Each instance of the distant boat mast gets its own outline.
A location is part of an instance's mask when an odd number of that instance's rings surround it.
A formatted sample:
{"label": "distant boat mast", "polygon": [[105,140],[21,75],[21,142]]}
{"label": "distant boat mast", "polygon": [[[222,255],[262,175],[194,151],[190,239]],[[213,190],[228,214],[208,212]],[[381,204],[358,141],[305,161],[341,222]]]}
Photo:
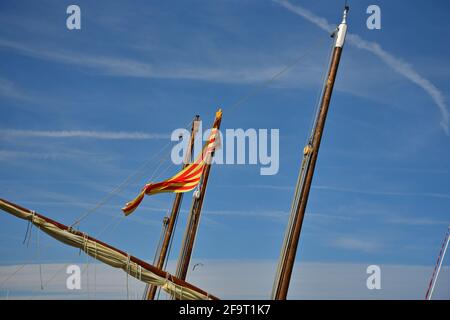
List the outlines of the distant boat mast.
{"label": "distant boat mast", "polygon": [[272,292],[272,299],[279,300],[285,300],[287,296],[298,245],[301,230],[313,176],[325,123],[340,60],[345,40],[347,29],[346,19],[349,7],[345,6],[343,16],[343,20],[334,34],[335,38],[335,43],[327,77],[320,105],[312,132],[308,143],[304,150],[304,155],[298,179],[294,198],[291,209],[290,217],[285,236],[273,289]]}
{"label": "distant boat mast", "polygon": [[426,300],[431,300],[438,277],[441,269],[442,265],[450,240],[450,225],[449,225],[442,244],[436,263],[427,291],[425,297]]}

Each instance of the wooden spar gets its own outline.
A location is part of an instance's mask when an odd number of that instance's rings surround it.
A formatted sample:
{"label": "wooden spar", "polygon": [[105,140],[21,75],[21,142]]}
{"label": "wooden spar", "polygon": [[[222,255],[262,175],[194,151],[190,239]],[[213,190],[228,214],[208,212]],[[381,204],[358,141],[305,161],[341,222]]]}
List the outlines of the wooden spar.
{"label": "wooden spar", "polygon": [[[202,180],[198,191],[195,191],[186,228],[181,251],[177,264],[176,276],[181,279],[186,279],[187,274],[197,232],[203,203],[207,186],[211,166],[211,162],[214,155],[214,151],[206,160],[207,161],[202,176]],[[222,111],[219,109],[216,113],[215,122],[214,120],[213,129],[219,130],[222,118]],[[216,144],[219,137],[218,135],[216,138]]]}
{"label": "wooden spar", "polygon": [[[123,251],[72,228],[60,223],[40,214],[0,198],[0,209],[1,209],[19,218],[27,220],[34,224],[41,220],[39,225],[41,230],[57,240],[67,245],[81,249],[89,255],[94,258],[105,263],[117,268],[122,268],[117,265],[117,257],[124,257],[128,259],[128,264],[133,263],[145,270],[147,270],[156,276],[167,280],[178,286],[189,289],[195,292],[214,300],[218,298],[191,284],[153,266]],[[110,257],[106,260],[101,260],[102,254],[106,249],[114,253],[114,257]],[[69,239],[68,235],[73,235],[72,237],[84,239],[81,243],[77,242],[73,239]],[[126,271],[132,276],[138,279],[140,278],[139,274]],[[62,234],[66,235],[63,239]]]}
{"label": "wooden spar", "polygon": [[304,148],[304,156],[297,184],[295,196],[292,205],[289,223],[286,232],[283,247],[281,253],[277,272],[272,293],[272,299],[279,300],[285,300],[287,296],[302,226],[311,185],[320,145],[328,111],[334,85],[347,30],[346,19],[349,8],[346,6],[344,11],[342,23],[339,26],[335,35],[336,38],[329,69],[328,74],[316,120],[308,145]]}
{"label": "wooden spar", "polygon": [[[174,199],[171,211],[167,224],[165,228],[164,236],[160,251],[158,257],[157,261],[155,264],[157,268],[163,270],[166,261],[168,249],[171,242],[175,225],[180,209],[183,196],[183,193],[177,193]],[[195,137],[198,130],[198,122],[200,118],[197,114],[192,123],[191,132],[187,150],[182,169],[184,169],[192,160],[194,145]],[[152,286],[146,285],[146,300],[154,300],[157,289],[157,286],[151,285]]]}

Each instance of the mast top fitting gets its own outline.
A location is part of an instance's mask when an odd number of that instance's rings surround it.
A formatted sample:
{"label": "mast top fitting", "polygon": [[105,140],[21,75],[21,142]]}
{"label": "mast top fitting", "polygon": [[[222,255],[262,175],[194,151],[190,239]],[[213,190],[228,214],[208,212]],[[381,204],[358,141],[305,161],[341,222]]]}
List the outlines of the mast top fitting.
{"label": "mast top fitting", "polygon": [[348,12],[350,9],[350,7],[349,6],[345,6],[344,11],[344,13],[342,15],[342,20],[341,24],[347,24],[347,16]]}
{"label": "mast top fitting", "polygon": [[346,20],[349,9],[349,7],[347,4],[344,8],[343,16],[343,20],[342,20],[341,24],[346,24]]}

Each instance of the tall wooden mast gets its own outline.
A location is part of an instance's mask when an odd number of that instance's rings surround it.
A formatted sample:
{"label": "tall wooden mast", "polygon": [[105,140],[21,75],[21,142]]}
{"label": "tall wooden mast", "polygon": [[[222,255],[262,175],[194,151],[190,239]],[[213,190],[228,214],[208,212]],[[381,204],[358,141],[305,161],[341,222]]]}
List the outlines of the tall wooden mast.
{"label": "tall wooden mast", "polygon": [[327,115],[338,68],[347,30],[346,18],[349,9],[346,5],[343,15],[343,19],[335,34],[335,41],[327,78],[314,127],[307,145],[304,150],[304,155],[297,183],[294,199],[292,205],[289,223],[286,232],[273,289],[272,294],[272,298],[278,300],[285,300],[288,292],[291,277],[294,264],[304,216],[317,159],[322,136]]}
{"label": "tall wooden mast", "polygon": [[[164,236],[155,266],[160,269],[163,270],[166,260],[168,251],[172,238],[175,225],[180,210],[181,202],[182,204],[183,193],[177,193],[174,199],[171,211],[170,216],[165,218],[164,223]],[[192,160],[194,145],[195,137],[198,130],[198,125],[200,118],[197,114],[192,123],[191,132],[187,150],[182,168],[184,169]],[[152,285],[151,287],[147,285],[146,290],[146,300],[154,300],[157,289],[157,286]]]}
{"label": "tall wooden mast", "polygon": [[[206,160],[206,164],[202,176],[202,180],[200,184],[199,189],[194,192],[194,194],[186,228],[180,254],[177,264],[176,275],[181,279],[186,279],[187,273],[189,266],[200,219],[201,211],[204,199],[211,167],[211,162],[214,155],[213,151]],[[215,129],[219,130],[222,118],[222,111],[219,109],[216,114],[213,126],[213,130]],[[216,143],[219,137],[217,132]]]}

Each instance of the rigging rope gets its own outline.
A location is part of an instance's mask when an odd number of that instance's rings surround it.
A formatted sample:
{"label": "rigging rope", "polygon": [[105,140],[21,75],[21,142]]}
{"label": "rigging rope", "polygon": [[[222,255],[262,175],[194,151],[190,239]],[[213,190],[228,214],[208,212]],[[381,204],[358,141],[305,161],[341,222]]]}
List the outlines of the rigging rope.
{"label": "rigging rope", "polygon": [[9,276],[4,280],[2,282],[0,286],[0,289],[3,289],[4,285],[21,270],[26,266],[31,264],[32,263],[34,259],[32,261],[28,262],[25,263],[20,266]]}
{"label": "rigging rope", "polygon": [[[111,227],[114,221],[116,221],[116,223],[113,228],[107,232],[111,232],[116,229],[119,224],[124,220],[125,216],[121,215],[123,216],[117,216],[113,218],[115,219],[110,220],[108,224],[100,231],[96,237],[98,238],[104,233],[108,230],[107,229]],[[43,288],[48,287],[49,284],[65,269],[66,269],[67,265],[63,264],[45,283]],[[20,269],[15,272],[7,279],[2,283],[4,283],[14,276],[29,263],[24,263],[20,268]],[[33,299],[42,294],[43,293],[39,292],[37,293],[30,298]],[[81,271],[82,275],[86,270],[86,264]],[[1,289],[3,287],[1,286],[0,286]]]}
{"label": "rigging rope", "polygon": [[[293,199],[291,205],[289,218],[286,232],[284,236],[282,248],[279,261],[284,261],[287,253],[287,244],[289,243],[292,236],[294,225],[296,220],[294,212],[297,204],[299,203],[303,188],[303,183],[306,173],[306,169],[309,165],[311,157],[310,149],[307,149],[310,144],[320,110],[321,98],[322,98],[328,74],[327,68],[324,72],[322,83],[322,87],[319,92],[316,103],[315,110],[313,114],[312,121],[310,125],[311,129],[311,133],[308,139],[307,146],[303,151],[303,157],[300,171],[298,176]],[[278,282],[282,274],[282,264],[279,263],[276,270],[275,283]],[[330,48],[327,61],[329,66],[332,56],[333,48]],[[272,289],[272,297],[275,296],[276,285],[274,285]],[[331,41],[333,47],[335,41]]]}
{"label": "rigging rope", "polygon": [[[155,155],[141,165],[137,170],[133,172],[122,182],[97,203],[96,205],[79,216],[70,227],[74,227],[77,225],[91,214],[100,208],[113,197],[123,191],[124,188],[130,184],[132,180],[139,176],[153,160],[163,152],[167,147],[171,145],[172,141],[170,141],[162,147]],[[258,85],[254,90],[243,96],[227,108],[227,110],[231,110],[241,105],[252,97],[259,93],[263,89],[294,67],[304,58],[312,52],[315,47],[323,43],[325,38],[319,38],[310,48],[290,64],[286,65],[283,69],[276,73],[270,78]],[[16,270],[13,274],[3,281],[1,287],[27,265],[26,262]],[[46,287],[65,267],[65,265],[57,271],[45,284]],[[163,158],[151,176],[154,176],[161,166],[167,159]],[[114,220],[119,217],[112,219],[99,234],[100,235],[109,228]],[[173,236],[170,242],[168,254],[170,254],[172,248]],[[123,216],[114,227],[114,230],[123,220]],[[158,175],[158,177],[168,170],[170,166],[165,168],[165,170]],[[31,237],[31,229],[30,231],[30,235],[28,239],[28,244]],[[43,289],[42,280],[42,272],[41,275],[41,286]],[[168,259],[166,259],[165,266],[167,266]],[[188,127],[191,122],[190,122],[184,127]],[[175,223],[176,224],[178,220],[178,215]],[[159,290],[158,296],[159,298],[160,291]],[[26,236],[28,233],[27,229]]]}
{"label": "rigging rope", "polygon": [[27,240],[29,236],[30,228],[30,224],[31,226],[33,225],[30,220],[29,222],[28,220],[26,232],[24,238],[22,245],[23,244],[27,243]]}
{"label": "rigging rope", "polygon": [[[259,92],[285,73],[297,65],[301,61],[316,48],[316,47],[324,42],[326,38],[319,38],[310,48],[290,64],[287,65],[268,79],[260,84],[257,88],[247,94],[243,96],[234,103],[226,109],[229,111],[241,105],[252,97],[259,93]],[[182,248],[181,257],[185,258],[186,252]],[[170,243],[170,248],[171,248],[173,236]],[[329,61],[331,58],[331,52],[328,59]],[[326,73],[325,73],[323,82],[326,78]],[[314,116],[313,121],[317,113],[317,109]],[[158,293],[158,297],[159,299],[160,290]],[[167,266],[167,259],[165,263]],[[319,98],[320,98],[320,93]]]}
{"label": "rigging rope", "polygon": [[[256,89],[243,96],[230,106],[227,110],[231,110],[239,106],[252,97],[259,93],[259,92],[285,73],[294,67],[316,48],[315,47],[324,42],[325,38],[320,37],[310,48],[290,64],[287,65],[282,69],[276,73],[271,77],[265,81],[258,85]],[[162,148],[151,158],[147,161],[139,168],[134,172],[127,177],[124,181],[115,188],[101,200],[92,208],[88,210],[77,219],[71,226],[74,226],[78,224],[88,216],[97,210],[101,207],[107,202],[115,195],[122,191],[123,188],[126,187],[135,176],[139,175],[157,155],[161,154],[171,143],[170,141]],[[185,128],[189,126],[190,122],[185,126]],[[157,168],[154,173],[155,174],[158,168]]]}
{"label": "rigging rope", "polygon": [[[315,110],[312,120],[311,119],[310,129],[311,135],[314,130],[314,127],[319,114],[321,99],[324,93],[326,81],[327,81],[328,73],[328,69],[327,67],[323,73],[322,80],[322,85],[318,92],[318,96],[317,97],[315,107],[316,105]],[[334,40],[332,40],[330,46],[329,50],[329,54],[326,57],[326,64],[328,67],[331,63],[332,55],[333,54]],[[333,31],[332,35],[336,32],[334,31]]]}
{"label": "rigging rope", "polygon": [[[77,225],[91,214],[100,208],[106,203],[113,197],[118,194],[135,179],[142,174],[142,173],[153,160],[172,144],[172,141],[169,141],[157,152],[149,159],[142,164],[139,168],[130,174],[127,178],[111,191],[103,198],[92,208],[87,210],[76,219],[69,227],[73,227]],[[153,175],[156,173],[162,163],[164,163],[168,158],[163,158],[161,162],[158,166],[154,171]],[[191,122],[185,125],[185,128],[187,128]]]}
{"label": "rigging rope", "polygon": [[248,94],[244,95],[234,103],[227,108],[227,112],[239,106],[249,99],[257,94],[266,87],[273,82],[278,78],[298,64],[318,46],[323,43],[326,38],[320,37],[311,47],[300,56],[291,63],[287,65],[282,69],[273,75],[273,76],[259,84],[254,90],[249,92]]}
{"label": "rigging rope", "polygon": [[[118,194],[146,169],[155,158],[171,145],[172,141],[169,141],[155,154],[141,165],[138,169],[133,172],[123,181],[91,208],[87,210],[76,219],[70,226],[72,229],[94,212],[100,208],[113,197]],[[0,288],[1,288],[11,279],[27,265],[30,263],[26,262],[20,266],[9,276],[1,283]],[[23,243],[27,243],[27,248],[29,245],[33,227],[32,223],[28,222],[24,240]],[[156,169],[152,172],[152,177],[155,175],[163,163],[168,160],[168,157],[163,157]],[[98,237],[111,226],[111,225],[120,215],[111,220],[110,220],[106,226],[100,232],[97,237]],[[45,284],[45,286],[55,278],[66,266],[62,266],[59,270],[57,270],[49,280]],[[124,220],[121,219],[114,227],[114,229]],[[188,128],[191,123],[191,121],[184,126]],[[43,286],[41,280],[41,288]],[[167,167],[164,172],[168,169]],[[35,256],[32,261],[36,258]]]}
{"label": "rigging rope", "polygon": [[[28,265],[34,261],[37,257],[38,255],[36,250],[34,257],[33,257],[31,262],[26,262],[21,265],[9,276],[4,280],[2,282],[0,285],[0,289],[3,289],[5,284],[27,265]],[[29,246],[29,244],[31,240],[32,234],[32,230],[33,225],[31,222],[34,218],[35,211],[31,211],[33,215],[31,221],[29,221],[27,225],[27,229],[25,237],[23,244],[27,243],[27,249]],[[27,238],[28,235],[28,240]]]}

